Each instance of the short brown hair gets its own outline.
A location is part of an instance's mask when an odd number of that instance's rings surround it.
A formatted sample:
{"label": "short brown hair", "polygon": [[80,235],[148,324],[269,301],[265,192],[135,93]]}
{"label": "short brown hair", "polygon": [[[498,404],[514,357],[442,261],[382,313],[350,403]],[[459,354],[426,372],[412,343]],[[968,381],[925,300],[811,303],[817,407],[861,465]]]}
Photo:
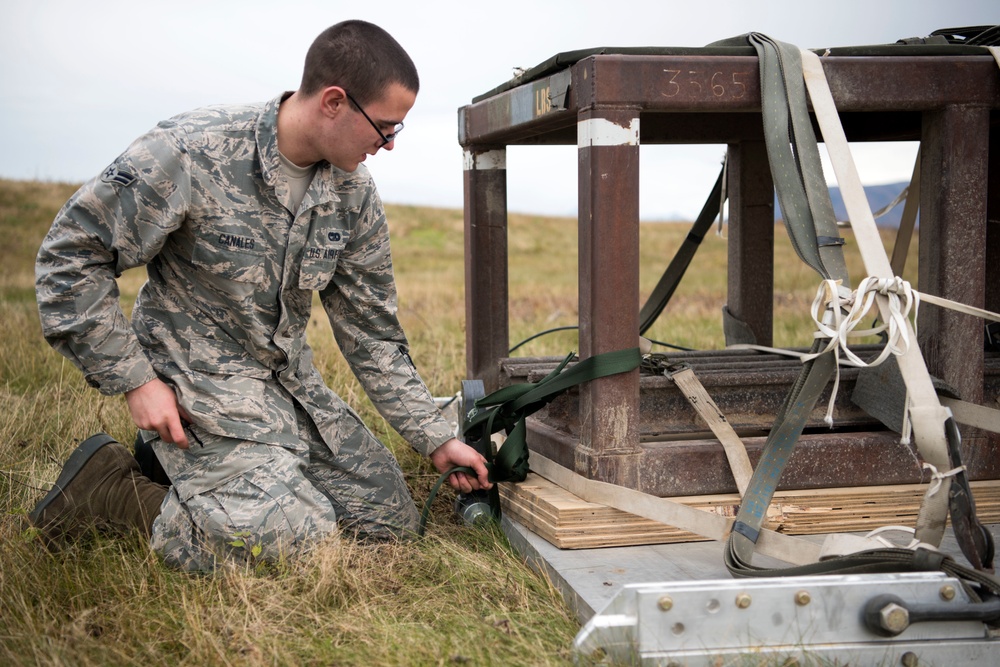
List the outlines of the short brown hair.
{"label": "short brown hair", "polygon": [[307,53],[299,92],[305,96],[311,95],[329,86],[341,86],[361,105],[374,101],[381,96],[391,83],[397,83],[415,93],[419,91],[419,80],[414,63],[398,42],[382,28],[362,20],[349,20],[334,25],[324,31],[314,40]]}

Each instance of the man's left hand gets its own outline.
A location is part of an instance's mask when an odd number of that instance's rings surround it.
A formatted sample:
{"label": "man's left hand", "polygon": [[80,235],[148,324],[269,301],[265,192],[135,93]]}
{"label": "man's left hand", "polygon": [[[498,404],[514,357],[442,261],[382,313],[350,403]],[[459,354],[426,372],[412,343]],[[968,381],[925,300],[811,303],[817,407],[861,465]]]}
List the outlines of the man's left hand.
{"label": "man's left hand", "polygon": [[474,490],[491,488],[492,484],[488,481],[488,472],[485,465],[486,459],[475,449],[453,437],[433,451],[430,455],[430,459],[437,470],[441,473],[458,466],[472,468],[476,472],[475,476],[462,472],[457,472],[451,475],[448,479],[449,484],[456,490],[462,493],[469,493]]}

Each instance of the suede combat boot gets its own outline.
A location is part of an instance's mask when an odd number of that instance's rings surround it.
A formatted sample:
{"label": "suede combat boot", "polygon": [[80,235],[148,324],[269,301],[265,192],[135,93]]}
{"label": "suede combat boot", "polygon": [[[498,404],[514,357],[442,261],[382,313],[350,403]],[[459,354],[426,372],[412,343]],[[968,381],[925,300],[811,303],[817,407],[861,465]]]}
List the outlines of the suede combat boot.
{"label": "suede combat boot", "polygon": [[90,527],[109,528],[128,531],[135,528],[147,537],[151,535],[153,521],[158,515],[168,487],[153,482],[142,475],[135,459],[125,447],[106,434],[99,434],[85,440],[70,456],[52,489],[36,506],[29,516],[30,523],[38,528],[49,547],[57,547],[60,543],[78,537]]}

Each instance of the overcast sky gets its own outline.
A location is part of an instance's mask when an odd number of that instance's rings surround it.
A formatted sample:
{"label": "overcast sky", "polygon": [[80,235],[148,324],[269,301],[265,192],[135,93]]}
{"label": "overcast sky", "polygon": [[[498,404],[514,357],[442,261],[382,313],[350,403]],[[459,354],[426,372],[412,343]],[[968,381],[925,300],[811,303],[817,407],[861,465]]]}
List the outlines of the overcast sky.
{"label": "overcast sky", "polygon": [[[506,2],[284,0],[196,1],[36,0],[3,3],[0,21],[0,177],[80,182],[98,173],[134,139],[165,117],[203,105],[262,101],[298,86],[304,54],[314,37],[329,25],[348,18],[368,19],[387,29],[411,54],[421,74],[422,89],[394,150],[367,160],[385,202],[458,208],[462,206],[462,153],[457,141],[457,109],[512,77],[514,67],[531,68],[559,52],[601,46],[695,46],[754,31],[807,48],[890,43],[902,37],[926,35],[938,28],[1000,23],[998,0],[779,0],[615,1],[577,0]],[[697,213],[716,176],[724,150],[723,146],[646,146],[641,149],[641,214],[644,219],[691,218]],[[510,210],[544,214],[576,213],[576,147],[513,147],[507,152]],[[858,146],[856,156],[863,179],[870,184],[907,180],[912,170],[913,144]]]}

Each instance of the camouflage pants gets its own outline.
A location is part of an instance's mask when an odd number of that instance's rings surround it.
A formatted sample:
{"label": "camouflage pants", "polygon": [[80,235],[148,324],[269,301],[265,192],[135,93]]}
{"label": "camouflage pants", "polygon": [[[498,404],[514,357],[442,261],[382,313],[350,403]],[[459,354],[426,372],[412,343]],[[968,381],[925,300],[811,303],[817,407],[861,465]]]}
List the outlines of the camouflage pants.
{"label": "camouflage pants", "polygon": [[160,441],[153,432],[151,443],[172,484],[153,527],[151,546],[170,566],[189,571],[211,571],[222,557],[241,561],[278,560],[298,554],[325,537],[342,530],[361,539],[396,539],[415,534],[419,516],[396,460],[351,410],[346,411],[343,418],[355,421],[349,429],[338,423],[338,433],[348,433],[334,456],[305,412],[296,410],[301,446],[298,450],[209,434],[196,426],[189,427],[203,444],[193,441],[187,451]]}

